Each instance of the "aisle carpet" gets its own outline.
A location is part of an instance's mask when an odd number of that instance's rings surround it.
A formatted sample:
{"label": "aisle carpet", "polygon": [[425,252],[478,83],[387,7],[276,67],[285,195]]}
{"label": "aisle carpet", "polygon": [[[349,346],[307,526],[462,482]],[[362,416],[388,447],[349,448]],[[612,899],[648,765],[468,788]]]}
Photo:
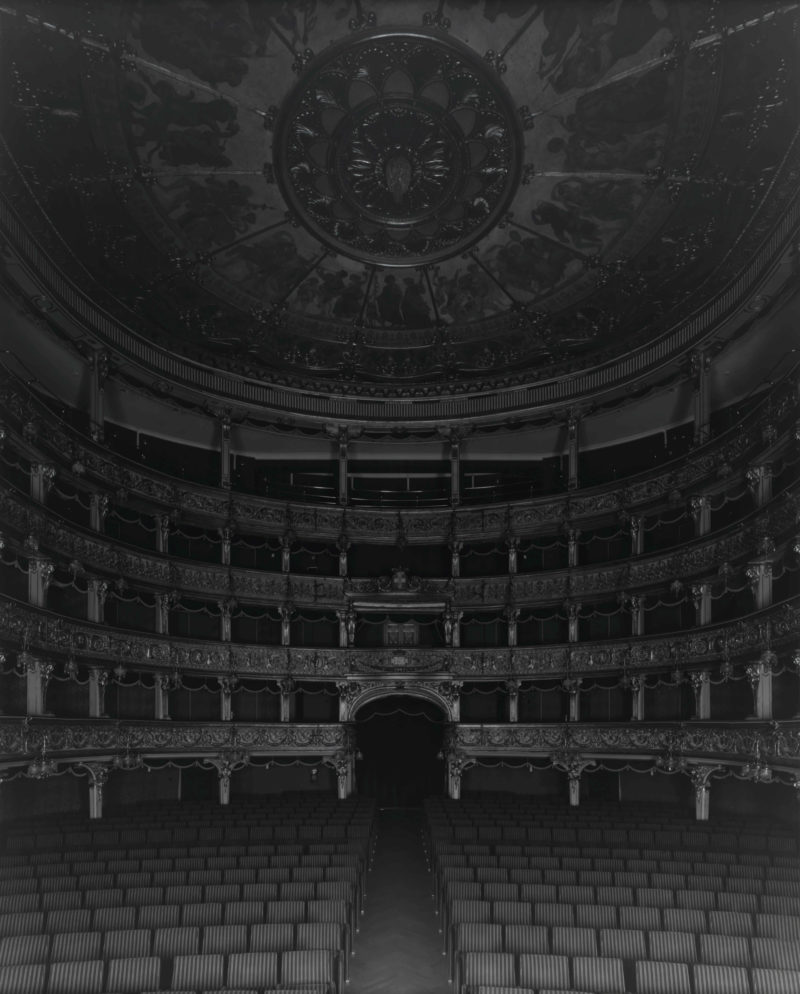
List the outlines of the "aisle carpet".
{"label": "aisle carpet", "polygon": [[422,839],[423,819],[422,809],[384,809],[379,812],[377,845],[373,869],[367,878],[367,894],[360,934],[355,937],[356,956],[351,960],[351,982],[348,986],[348,994],[445,994],[448,990],[447,960],[442,954],[442,941],[432,898],[432,879],[427,869]]}

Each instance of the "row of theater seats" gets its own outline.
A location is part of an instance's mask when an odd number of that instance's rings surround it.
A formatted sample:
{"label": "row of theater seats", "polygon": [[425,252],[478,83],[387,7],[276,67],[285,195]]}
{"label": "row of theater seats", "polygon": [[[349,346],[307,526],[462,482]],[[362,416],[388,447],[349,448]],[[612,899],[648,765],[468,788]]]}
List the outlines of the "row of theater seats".
{"label": "row of theater seats", "polygon": [[57,833],[20,822],[10,826],[0,863],[0,994],[136,994],[159,990],[190,991],[294,989],[341,992],[361,905],[364,875],[371,854],[374,808],[368,801],[338,803],[312,795],[305,799],[275,797],[259,804],[139,807],[119,817],[92,823],[74,816],[65,818]]}
{"label": "row of theater seats", "polygon": [[461,973],[456,990],[459,994],[627,994],[662,994],[665,990],[675,994],[797,994],[799,973],[758,968],[750,969],[733,966],[644,961],[634,961],[628,971],[621,959],[540,955],[535,954],[515,956],[503,953],[463,953]]}
{"label": "row of theater seats", "polygon": [[172,961],[151,957],[104,960],[66,961],[0,967],[0,993],[17,994],[143,994],[164,990],[179,994],[225,991],[229,994],[263,994],[266,988],[292,990],[297,994],[320,994],[327,991],[341,993],[343,986],[342,959],[336,953],[316,949],[296,951],[177,955]]}
{"label": "row of theater seats", "polygon": [[662,806],[628,808],[603,803],[571,809],[551,801],[494,797],[459,803],[435,799],[426,803],[428,847],[437,905],[456,990],[476,990],[482,986],[588,992],[645,992],[649,994],[800,994],[800,863],[795,838],[789,829],[751,821],[735,830],[712,823],[699,828]]}

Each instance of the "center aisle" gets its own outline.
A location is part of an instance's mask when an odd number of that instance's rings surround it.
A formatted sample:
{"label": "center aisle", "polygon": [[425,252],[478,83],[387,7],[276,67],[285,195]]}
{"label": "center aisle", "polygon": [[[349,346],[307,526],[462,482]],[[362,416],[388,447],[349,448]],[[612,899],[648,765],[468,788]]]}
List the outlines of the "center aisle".
{"label": "center aisle", "polygon": [[433,882],[427,870],[422,841],[423,817],[421,809],[384,809],[379,814],[376,856],[373,871],[367,876],[367,895],[360,933],[355,942],[356,955],[351,961],[351,982],[348,986],[348,994],[446,994],[448,988],[447,960],[442,954],[442,941],[431,895]]}

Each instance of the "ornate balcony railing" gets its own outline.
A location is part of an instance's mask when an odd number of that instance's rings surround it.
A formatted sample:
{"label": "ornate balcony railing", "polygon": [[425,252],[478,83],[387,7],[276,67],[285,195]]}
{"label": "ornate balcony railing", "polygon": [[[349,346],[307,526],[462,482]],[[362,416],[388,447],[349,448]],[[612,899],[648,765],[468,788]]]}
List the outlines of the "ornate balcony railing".
{"label": "ornate balcony railing", "polygon": [[172,671],[276,678],[290,676],[307,680],[329,680],[360,673],[447,675],[469,679],[497,679],[508,676],[546,677],[626,671],[662,671],[666,668],[707,667],[724,659],[751,657],[766,650],[795,645],[800,635],[800,599],[795,598],[729,623],[706,626],[668,635],[526,647],[475,649],[322,649],[213,642],[138,633],[77,621],[2,596],[0,600],[0,643],[9,649],[76,659],[109,669],[117,665],[149,671]]}
{"label": "ornate balcony railing", "polygon": [[[286,600],[287,582],[291,587],[293,603],[333,609],[342,608],[347,593],[366,594],[377,591],[376,580],[290,574],[237,568],[145,552],[79,528],[8,487],[0,487],[0,520],[23,536],[35,535],[40,551],[76,563],[87,572],[99,571],[111,579],[125,578],[141,585],[217,599],[233,596],[244,602],[280,604]],[[757,553],[759,543],[766,534],[774,543],[796,525],[800,496],[787,491],[729,528],[658,554],[642,555],[591,566],[486,577],[432,578],[422,581],[425,590],[460,607],[503,607],[510,598],[520,607],[528,604],[559,603],[566,598],[580,596],[594,597],[697,577]]]}
{"label": "ornate balcony railing", "polygon": [[763,760],[785,768],[800,768],[800,720],[779,723],[768,722],[614,723],[593,724],[586,722],[563,724],[454,725],[450,730],[450,745],[466,756],[547,756],[560,753],[579,753],[585,759],[596,757],[634,757],[642,759],[656,759],[673,754],[677,766],[681,757],[708,758],[740,762],[751,759],[755,752]]}
{"label": "ornate balcony railing", "polygon": [[44,748],[50,757],[64,759],[89,756],[96,758],[133,753],[154,756],[209,754],[227,750],[242,750],[251,755],[299,755],[322,756],[331,755],[350,745],[351,731],[346,724],[285,724],[155,721],[123,721],[108,719],[76,720],[44,718],[4,718],[0,720],[0,763],[38,755]]}
{"label": "ornate balcony railing", "polygon": [[763,402],[736,427],[684,457],[618,484],[499,505],[453,509],[434,508],[400,512],[396,509],[347,508],[282,502],[188,482],[146,468],[90,441],[60,420],[10,372],[0,387],[0,406],[9,422],[9,437],[34,460],[52,461],[63,475],[80,485],[151,509],[152,514],[177,509],[186,519],[217,528],[233,521],[243,533],[283,535],[290,528],[300,537],[335,543],[344,530],[352,541],[394,543],[402,520],[402,532],[409,543],[421,543],[496,539],[510,533],[520,537],[545,533],[569,521],[576,524],[593,519],[607,519],[644,507],[658,508],[701,491],[709,493],[728,488],[738,468],[743,479],[748,462],[766,450],[774,452],[779,435],[788,444],[797,414],[796,368],[770,390]]}
{"label": "ornate balcony railing", "polygon": [[[796,771],[800,766],[800,721],[785,722],[605,723],[495,725],[453,724],[448,726],[446,748],[450,757],[457,753],[463,766],[475,758],[546,757],[559,768],[578,758],[585,769],[598,759],[641,761],[668,772],[689,771],[688,761],[712,761],[730,765],[752,765],[755,756],[762,769]],[[143,758],[186,757],[223,757],[237,754],[241,765],[258,756],[336,758],[355,747],[352,724],[317,724],[191,723],[142,721],[30,719],[0,718],[0,768],[24,767],[43,756],[56,765],[78,761],[116,764],[118,769],[135,768]]]}

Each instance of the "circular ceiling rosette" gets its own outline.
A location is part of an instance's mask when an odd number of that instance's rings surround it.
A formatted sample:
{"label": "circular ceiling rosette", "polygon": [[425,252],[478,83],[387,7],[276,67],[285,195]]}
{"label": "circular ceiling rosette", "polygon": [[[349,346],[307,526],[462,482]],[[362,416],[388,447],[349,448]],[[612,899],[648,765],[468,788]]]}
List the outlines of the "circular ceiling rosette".
{"label": "circular ceiling rosette", "polygon": [[412,30],[397,29],[372,32],[330,48],[310,64],[285,101],[276,129],[272,152],[278,181],[292,213],[332,250],[368,263],[405,267],[435,262],[461,252],[493,227],[508,205],[518,184],[522,151],[520,130],[509,94],[485,61],[455,40]]}

